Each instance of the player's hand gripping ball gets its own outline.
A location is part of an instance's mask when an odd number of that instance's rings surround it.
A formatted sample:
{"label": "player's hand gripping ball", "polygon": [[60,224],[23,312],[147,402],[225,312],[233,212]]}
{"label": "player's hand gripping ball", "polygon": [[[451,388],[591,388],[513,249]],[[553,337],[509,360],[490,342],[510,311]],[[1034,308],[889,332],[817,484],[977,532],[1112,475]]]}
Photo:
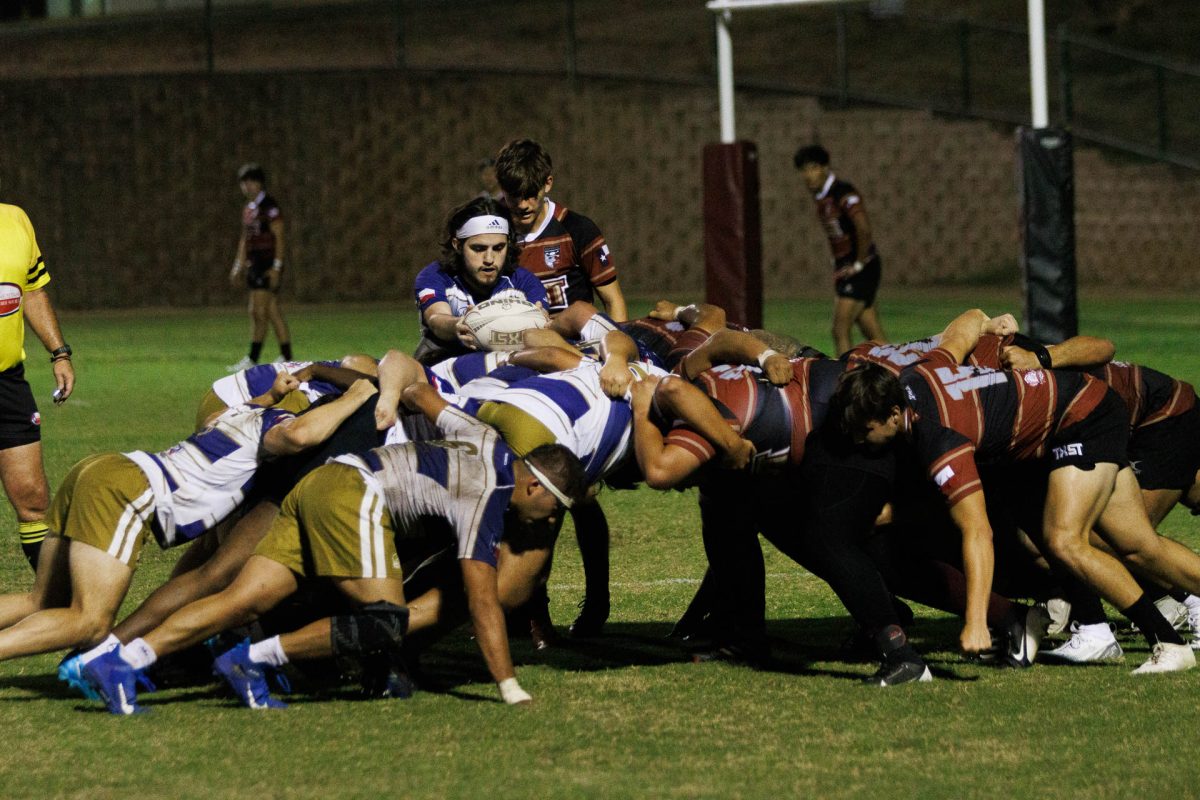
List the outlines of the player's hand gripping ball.
{"label": "player's hand gripping ball", "polygon": [[474,306],[463,315],[462,321],[470,330],[481,350],[520,350],[523,345],[522,333],[530,328],[545,328],[549,321],[548,315],[541,307],[523,298],[505,295],[495,297]]}

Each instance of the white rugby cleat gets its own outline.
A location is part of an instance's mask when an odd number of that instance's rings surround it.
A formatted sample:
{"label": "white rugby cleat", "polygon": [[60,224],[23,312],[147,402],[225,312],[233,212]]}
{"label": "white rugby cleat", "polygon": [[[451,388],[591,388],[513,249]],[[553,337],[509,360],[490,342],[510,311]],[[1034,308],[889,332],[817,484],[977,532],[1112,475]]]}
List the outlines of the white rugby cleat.
{"label": "white rugby cleat", "polygon": [[1106,623],[1081,626],[1076,621],[1069,625],[1072,635],[1065,643],[1057,648],[1041,651],[1041,660],[1052,663],[1079,664],[1114,662],[1123,660],[1123,651],[1113,635],[1111,627]]}
{"label": "white rugby cleat", "polygon": [[1138,668],[1132,671],[1132,674],[1146,674],[1167,672],[1184,671],[1195,667],[1197,663],[1195,654],[1187,644],[1175,644],[1159,642],[1152,649],[1150,658]]}

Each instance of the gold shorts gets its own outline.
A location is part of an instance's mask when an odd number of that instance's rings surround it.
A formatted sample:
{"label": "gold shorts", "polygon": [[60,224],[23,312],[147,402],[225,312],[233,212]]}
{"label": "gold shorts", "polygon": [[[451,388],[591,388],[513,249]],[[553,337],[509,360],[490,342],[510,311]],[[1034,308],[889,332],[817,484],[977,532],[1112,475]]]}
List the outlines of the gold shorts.
{"label": "gold shorts", "polygon": [[319,467],[302,479],[284,500],[280,512],[255,553],[280,563],[298,575],[306,577],[380,578],[402,578],[400,563],[395,549],[393,524],[382,494],[369,486],[359,470],[349,465],[334,463]]}
{"label": "gold shorts", "polygon": [[155,500],[146,476],[134,462],[121,454],[107,453],[90,456],[77,463],[68,474],[56,492],[47,515],[47,526],[53,534],[90,545],[106,552],[127,565],[135,567],[154,517]]}
{"label": "gold shorts", "polygon": [[536,418],[527,412],[513,405],[501,402],[487,401],[482,404],[476,415],[477,419],[496,429],[517,457],[523,457],[541,445],[556,444],[557,440],[552,432]]}

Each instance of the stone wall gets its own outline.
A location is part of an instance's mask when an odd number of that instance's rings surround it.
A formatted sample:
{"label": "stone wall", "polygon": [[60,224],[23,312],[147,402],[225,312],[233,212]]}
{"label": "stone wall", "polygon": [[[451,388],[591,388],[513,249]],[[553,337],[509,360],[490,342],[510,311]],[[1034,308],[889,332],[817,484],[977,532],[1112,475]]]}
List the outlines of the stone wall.
{"label": "stone wall", "polygon": [[[543,140],[556,160],[555,198],[594,218],[606,233],[627,292],[695,297],[702,283],[700,156],[717,127],[714,90],[590,82],[572,92],[561,79],[485,77],[375,69],[328,72],[68,78],[0,82],[0,198],[28,208],[56,283],[56,301],[71,307],[224,304],[242,296],[224,283],[238,234],[239,196],[234,173],[241,161],[260,160],[287,215],[289,250],[285,295],[305,301],[410,300],[414,273],[436,255],[439,227],[447,209],[475,193],[474,163],[514,136]],[[812,99],[743,95],[738,98],[739,132],[759,144],[768,296],[828,291],[828,251],[790,159],[796,146],[817,137],[832,151],[837,171],[860,186],[871,214],[890,286],[1017,281],[1017,213],[1012,134],[983,123],[940,120],[918,112],[878,110],[825,111]],[[1076,156],[1080,284],[1091,286],[1152,286],[1185,292],[1200,282],[1185,260],[1199,245],[1196,227],[1172,222],[1200,218],[1200,192],[1194,176],[1155,166],[1113,163],[1097,152],[1081,149]]]}

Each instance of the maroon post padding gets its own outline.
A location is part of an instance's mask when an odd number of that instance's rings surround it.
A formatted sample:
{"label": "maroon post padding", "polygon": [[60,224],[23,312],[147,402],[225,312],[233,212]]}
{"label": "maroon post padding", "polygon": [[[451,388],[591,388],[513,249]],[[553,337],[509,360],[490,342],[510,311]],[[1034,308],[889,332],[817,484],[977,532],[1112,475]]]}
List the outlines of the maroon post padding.
{"label": "maroon post padding", "polygon": [[725,308],[729,320],[754,328],[762,327],[763,306],[761,219],[757,149],[752,141],[740,141],[730,144],[710,143],[703,148],[703,199],[706,302]]}

